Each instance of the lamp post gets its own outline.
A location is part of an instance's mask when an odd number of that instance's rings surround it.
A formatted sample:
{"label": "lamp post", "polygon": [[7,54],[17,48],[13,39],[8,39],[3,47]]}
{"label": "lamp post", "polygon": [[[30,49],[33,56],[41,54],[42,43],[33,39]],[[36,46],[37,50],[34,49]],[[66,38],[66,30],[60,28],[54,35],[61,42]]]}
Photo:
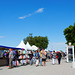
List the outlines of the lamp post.
{"label": "lamp post", "polygon": [[69,46],[71,46],[71,42],[69,42]]}

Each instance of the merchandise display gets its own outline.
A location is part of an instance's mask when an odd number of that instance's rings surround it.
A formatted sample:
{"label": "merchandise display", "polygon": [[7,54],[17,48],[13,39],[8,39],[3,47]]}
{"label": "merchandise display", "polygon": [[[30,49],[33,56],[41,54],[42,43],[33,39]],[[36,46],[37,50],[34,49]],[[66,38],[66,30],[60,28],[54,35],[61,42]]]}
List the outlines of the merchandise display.
{"label": "merchandise display", "polygon": [[21,64],[23,65],[24,64],[28,64],[29,62],[29,57],[28,53],[24,50],[22,50],[19,52],[19,56],[18,59],[19,59]]}

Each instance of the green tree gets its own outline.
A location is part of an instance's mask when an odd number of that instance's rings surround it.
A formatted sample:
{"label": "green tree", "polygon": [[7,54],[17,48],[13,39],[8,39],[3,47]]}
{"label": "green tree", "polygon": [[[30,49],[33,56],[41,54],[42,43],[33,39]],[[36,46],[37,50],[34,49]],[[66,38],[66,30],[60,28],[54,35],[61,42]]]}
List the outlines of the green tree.
{"label": "green tree", "polygon": [[33,43],[33,38],[32,33],[29,33],[29,36],[25,38],[24,39],[24,40],[25,45],[28,41],[32,47]]}
{"label": "green tree", "polygon": [[44,48],[44,49],[48,47],[48,39],[46,35],[46,37],[38,36],[33,37],[32,34],[28,34],[30,35],[25,38],[24,37],[24,41],[25,45],[28,41],[31,46],[34,45],[35,45],[40,48]]}
{"label": "green tree", "polygon": [[75,46],[75,22],[73,27],[72,25],[71,25],[63,31],[66,39],[67,40],[66,44],[70,43],[69,42],[73,43],[71,44]]}

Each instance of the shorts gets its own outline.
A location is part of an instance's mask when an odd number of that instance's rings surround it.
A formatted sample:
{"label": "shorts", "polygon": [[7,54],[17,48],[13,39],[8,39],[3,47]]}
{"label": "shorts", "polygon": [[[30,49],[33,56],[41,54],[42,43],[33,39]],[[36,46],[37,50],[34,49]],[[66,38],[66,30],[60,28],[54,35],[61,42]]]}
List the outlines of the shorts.
{"label": "shorts", "polygon": [[50,56],[48,56],[48,59],[50,59]]}
{"label": "shorts", "polygon": [[46,61],[46,59],[44,58],[42,58],[42,61]]}

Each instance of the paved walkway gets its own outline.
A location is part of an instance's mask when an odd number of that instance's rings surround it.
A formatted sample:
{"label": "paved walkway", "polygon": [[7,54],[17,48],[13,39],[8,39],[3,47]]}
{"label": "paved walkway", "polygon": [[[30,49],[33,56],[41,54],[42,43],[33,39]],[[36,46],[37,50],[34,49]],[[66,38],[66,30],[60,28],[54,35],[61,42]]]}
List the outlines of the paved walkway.
{"label": "paved walkway", "polygon": [[57,65],[52,65],[52,61],[46,63],[46,67],[38,66],[37,68],[35,65],[29,66],[31,65],[17,67],[12,69],[8,69],[7,67],[0,67],[0,75],[75,75],[75,69],[72,68],[72,64],[70,63],[66,63],[65,60],[62,60],[62,61],[61,65],[55,64]]}

